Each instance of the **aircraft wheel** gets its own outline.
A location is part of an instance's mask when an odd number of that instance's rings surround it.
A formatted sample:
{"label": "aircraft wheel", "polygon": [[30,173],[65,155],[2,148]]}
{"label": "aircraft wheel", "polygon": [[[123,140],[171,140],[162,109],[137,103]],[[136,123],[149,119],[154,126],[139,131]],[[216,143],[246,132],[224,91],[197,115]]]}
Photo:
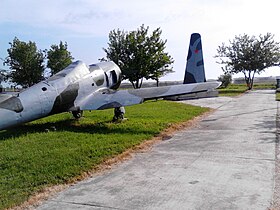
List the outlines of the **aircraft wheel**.
{"label": "aircraft wheel", "polygon": [[122,121],[124,119],[125,109],[124,107],[118,107],[114,109],[114,114],[113,121],[118,121],[118,120]]}
{"label": "aircraft wheel", "polygon": [[74,118],[78,119],[82,117],[83,115],[83,111],[72,111],[72,114]]}

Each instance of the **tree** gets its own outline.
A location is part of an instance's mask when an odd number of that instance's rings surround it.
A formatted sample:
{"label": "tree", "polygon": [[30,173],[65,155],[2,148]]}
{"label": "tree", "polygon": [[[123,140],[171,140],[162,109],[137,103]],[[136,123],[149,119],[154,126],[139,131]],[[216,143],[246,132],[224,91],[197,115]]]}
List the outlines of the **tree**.
{"label": "tree", "polygon": [[221,87],[222,87],[226,88],[232,81],[232,75],[227,73],[223,75],[221,75],[218,77],[218,81],[222,82]]}
{"label": "tree", "polygon": [[4,80],[5,82],[5,77],[4,70],[1,70],[0,68],[0,87],[1,85],[1,84]]}
{"label": "tree", "polygon": [[71,53],[67,50],[67,46],[68,48],[66,41],[63,45],[62,41],[60,41],[59,45],[52,45],[50,50],[47,51],[47,57],[48,61],[47,63],[47,67],[51,69],[51,73],[52,75],[60,71],[65,68],[72,63],[73,58],[74,59],[71,55]]}
{"label": "tree", "polygon": [[1,69],[0,70],[0,84],[3,82],[7,82],[9,78],[9,72],[7,70]]}
{"label": "tree", "polygon": [[144,24],[137,29],[137,30],[129,32],[125,32],[120,30],[116,30],[110,31],[109,35],[109,39],[108,48],[104,50],[106,54],[107,60],[111,60],[115,62],[122,70],[123,75],[123,79],[127,79],[130,81],[134,88],[141,88],[142,83],[144,78],[157,80],[168,73],[173,72],[170,65],[174,62],[172,58],[168,53],[164,52],[165,48],[166,40],[163,41],[160,37],[162,32],[159,27],[153,31],[151,35],[148,35],[149,27],[145,28]]}
{"label": "tree", "polygon": [[256,73],[259,74],[264,71],[266,68],[279,65],[280,61],[279,43],[274,41],[274,36],[270,32],[265,35],[259,35],[259,37],[251,36],[247,35],[247,34],[236,36],[234,40],[230,40],[228,47],[223,43],[217,50],[218,54],[214,57],[220,57],[219,63],[225,66],[222,68],[225,73],[233,74],[242,73],[244,74],[245,79],[248,89],[252,89],[255,75]]}
{"label": "tree", "polygon": [[23,86],[24,87],[29,87],[37,83],[43,79],[43,73],[45,68],[43,64],[45,56],[42,51],[37,49],[35,42],[28,41],[28,43],[21,41],[16,37],[15,37],[12,43],[9,43],[11,47],[7,49],[8,55],[4,61],[4,65],[8,65],[11,71],[10,76],[11,81]]}

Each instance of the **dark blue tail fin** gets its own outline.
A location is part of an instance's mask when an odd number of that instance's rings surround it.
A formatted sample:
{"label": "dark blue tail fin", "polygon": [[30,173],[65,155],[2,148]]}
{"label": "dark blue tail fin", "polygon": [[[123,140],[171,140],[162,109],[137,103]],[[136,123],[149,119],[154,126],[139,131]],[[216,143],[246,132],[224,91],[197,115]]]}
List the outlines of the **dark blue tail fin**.
{"label": "dark blue tail fin", "polygon": [[193,33],[191,36],[188,54],[186,67],[184,81],[183,83],[186,84],[193,83],[206,82],[204,67],[203,55],[202,50],[201,37],[199,33]]}

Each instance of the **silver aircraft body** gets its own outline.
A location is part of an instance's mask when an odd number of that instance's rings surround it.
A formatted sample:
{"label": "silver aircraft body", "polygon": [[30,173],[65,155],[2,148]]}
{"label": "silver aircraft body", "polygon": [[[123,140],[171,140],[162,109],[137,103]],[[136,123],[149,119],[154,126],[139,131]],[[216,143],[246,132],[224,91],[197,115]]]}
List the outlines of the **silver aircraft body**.
{"label": "silver aircraft body", "polygon": [[4,129],[51,115],[64,112],[71,112],[77,118],[81,116],[82,111],[87,110],[101,110],[111,108],[115,108],[115,117],[123,117],[124,111],[123,107],[142,103],[146,100],[186,94],[207,91],[218,87],[221,83],[217,82],[206,82],[147,88],[123,90],[117,90],[121,82],[121,69],[113,62],[103,62],[87,66],[86,64],[80,61],[76,61],[63,70],[54,75],[48,79],[26,89],[16,95],[0,94],[0,130]]}

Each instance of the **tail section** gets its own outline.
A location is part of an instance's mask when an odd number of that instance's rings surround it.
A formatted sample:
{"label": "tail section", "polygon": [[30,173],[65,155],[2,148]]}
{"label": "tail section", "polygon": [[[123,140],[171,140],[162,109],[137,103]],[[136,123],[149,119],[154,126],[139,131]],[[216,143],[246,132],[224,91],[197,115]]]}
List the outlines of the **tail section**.
{"label": "tail section", "polygon": [[199,33],[193,33],[191,36],[188,54],[186,67],[184,80],[183,84],[206,82],[204,66],[203,55],[202,50],[201,37]]}

